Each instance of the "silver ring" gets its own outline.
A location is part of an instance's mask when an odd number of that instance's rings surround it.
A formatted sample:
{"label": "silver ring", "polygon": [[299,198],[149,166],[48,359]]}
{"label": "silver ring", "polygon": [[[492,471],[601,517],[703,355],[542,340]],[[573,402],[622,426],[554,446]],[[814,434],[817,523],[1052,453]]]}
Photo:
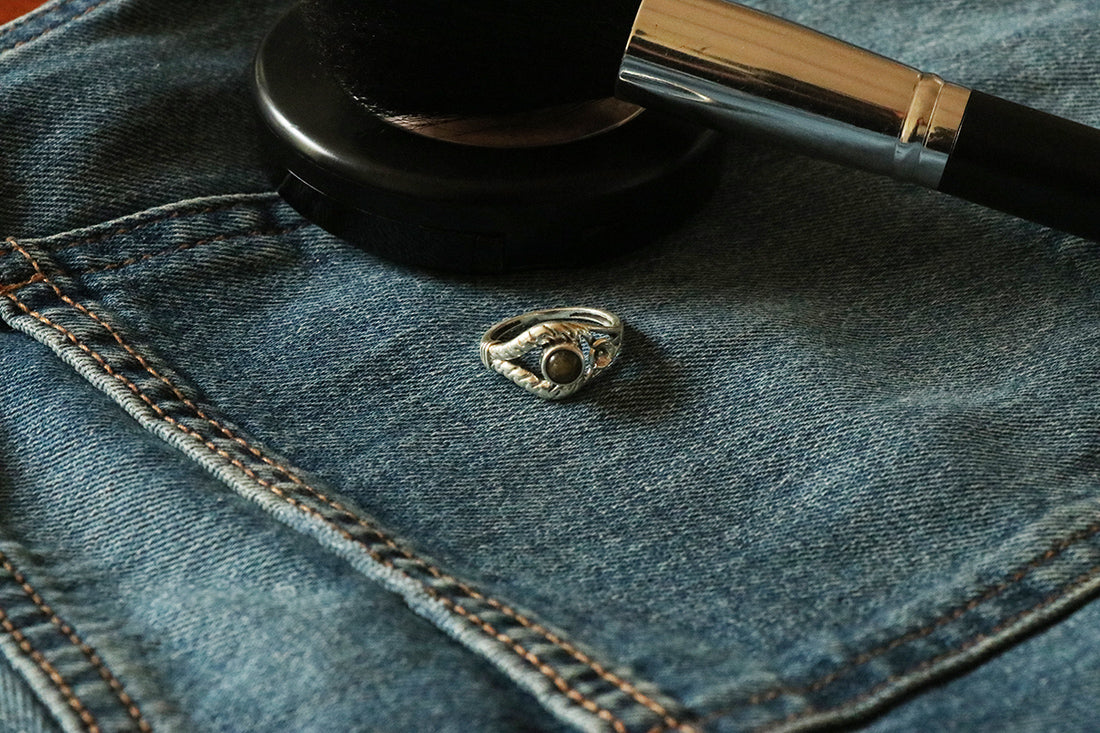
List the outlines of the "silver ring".
{"label": "silver ring", "polygon": [[[526,390],[546,399],[560,399],[573,394],[612,364],[622,348],[623,328],[621,320],[614,314],[594,308],[574,307],[534,311],[501,321],[485,332],[480,341],[480,356],[484,366],[503,375]],[[536,349],[542,350],[539,360],[542,377],[513,361]]]}

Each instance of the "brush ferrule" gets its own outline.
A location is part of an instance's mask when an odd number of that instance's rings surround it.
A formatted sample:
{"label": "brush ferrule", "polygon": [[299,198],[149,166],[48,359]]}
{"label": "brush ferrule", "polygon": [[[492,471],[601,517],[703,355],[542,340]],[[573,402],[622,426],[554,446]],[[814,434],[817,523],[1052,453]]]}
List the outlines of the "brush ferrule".
{"label": "brush ferrule", "polygon": [[724,0],[643,0],[620,70],[617,95],[638,104],[672,111],[719,129],[758,133],[816,156],[936,189],[959,132],[970,91],[931,75],[774,16]]}

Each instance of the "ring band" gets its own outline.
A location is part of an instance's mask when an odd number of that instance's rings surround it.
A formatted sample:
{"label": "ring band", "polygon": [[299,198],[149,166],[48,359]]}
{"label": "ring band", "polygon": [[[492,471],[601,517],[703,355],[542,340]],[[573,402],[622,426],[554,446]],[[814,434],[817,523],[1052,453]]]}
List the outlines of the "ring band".
{"label": "ring band", "polygon": [[[615,360],[622,348],[623,326],[619,317],[609,312],[593,308],[573,307],[533,311],[499,322],[486,331],[480,341],[480,356],[484,366],[503,375],[526,390],[546,399],[560,399],[571,395],[605,370]],[[542,377],[513,361],[537,348],[543,350],[539,359]]]}

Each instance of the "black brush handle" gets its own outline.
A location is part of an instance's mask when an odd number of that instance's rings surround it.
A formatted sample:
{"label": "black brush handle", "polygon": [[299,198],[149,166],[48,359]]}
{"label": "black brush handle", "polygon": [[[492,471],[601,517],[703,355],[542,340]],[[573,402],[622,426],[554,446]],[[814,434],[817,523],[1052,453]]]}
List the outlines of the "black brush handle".
{"label": "black brush handle", "polygon": [[938,189],[943,192],[1091,239],[1100,240],[1100,130],[1092,128],[974,90],[967,105],[955,147],[948,160]]}

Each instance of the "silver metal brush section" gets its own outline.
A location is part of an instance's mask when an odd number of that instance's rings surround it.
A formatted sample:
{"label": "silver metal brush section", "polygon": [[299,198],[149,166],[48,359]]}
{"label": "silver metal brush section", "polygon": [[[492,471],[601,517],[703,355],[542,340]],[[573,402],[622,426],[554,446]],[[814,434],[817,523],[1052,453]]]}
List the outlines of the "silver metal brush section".
{"label": "silver metal brush section", "polygon": [[617,96],[644,106],[668,110],[721,130],[757,132],[809,154],[936,189],[958,134],[970,91],[931,75],[771,15],[724,0],[643,0],[620,71]]}

